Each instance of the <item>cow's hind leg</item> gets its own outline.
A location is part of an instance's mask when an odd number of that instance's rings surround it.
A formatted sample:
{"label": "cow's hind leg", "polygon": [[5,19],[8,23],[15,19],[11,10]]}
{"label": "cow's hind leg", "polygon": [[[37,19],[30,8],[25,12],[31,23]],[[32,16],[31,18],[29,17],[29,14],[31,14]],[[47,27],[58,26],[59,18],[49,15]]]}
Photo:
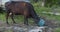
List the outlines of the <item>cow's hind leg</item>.
{"label": "cow's hind leg", "polygon": [[9,13],[11,14],[11,18],[14,24],[15,23],[16,25],[16,22],[14,20],[13,15],[14,17],[13,13]]}
{"label": "cow's hind leg", "polygon": [[8,22],[9,12],[7,12],[6,17],[6,23],[9,24]]}

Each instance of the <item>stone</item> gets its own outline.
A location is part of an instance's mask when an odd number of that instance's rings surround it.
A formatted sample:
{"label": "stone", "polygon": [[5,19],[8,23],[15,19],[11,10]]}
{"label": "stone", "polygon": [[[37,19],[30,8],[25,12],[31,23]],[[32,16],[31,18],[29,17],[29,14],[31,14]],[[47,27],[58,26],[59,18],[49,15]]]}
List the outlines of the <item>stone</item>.
{"label": "stone", "polygon": [[25,32],[25,30],[28,30],[21,27],[13,27],[13,32]]}
{"label": "stone", "polygon": [[34,28],[29,30],[28,32],[43,32],[43,29],[46,27],[36,27]]}

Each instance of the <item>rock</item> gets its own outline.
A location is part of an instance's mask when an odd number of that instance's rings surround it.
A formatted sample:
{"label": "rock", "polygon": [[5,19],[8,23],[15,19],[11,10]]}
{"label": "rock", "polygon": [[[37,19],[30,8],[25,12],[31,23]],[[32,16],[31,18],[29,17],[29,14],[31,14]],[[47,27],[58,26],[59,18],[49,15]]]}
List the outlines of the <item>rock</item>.
{"label": "rock", "polygon": [[5,30],[5,28],[4,27],[0,27],[0,32],[4,32]]}
{"label": "rock", "polygon": [[42,31],[46,28],[44,27],[35,27],[33,28],[28,30],[28,32],[44,32]]}
{"label": "rock", "polygon": [[25,32],[25,30],[28,30],[26,28],[18,27],[13,27],[12,31],[13,29],[13,32]]}

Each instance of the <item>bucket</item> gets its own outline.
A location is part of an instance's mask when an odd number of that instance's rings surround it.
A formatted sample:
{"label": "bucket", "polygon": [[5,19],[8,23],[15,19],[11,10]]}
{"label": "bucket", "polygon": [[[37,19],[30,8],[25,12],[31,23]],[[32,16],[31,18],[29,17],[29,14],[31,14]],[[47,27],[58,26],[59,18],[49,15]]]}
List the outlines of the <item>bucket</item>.
{"label": "bucket", "polygon": [[39,26],[44,26],[45,22],[45,20],[44,19],[40,19],[38,23]]}

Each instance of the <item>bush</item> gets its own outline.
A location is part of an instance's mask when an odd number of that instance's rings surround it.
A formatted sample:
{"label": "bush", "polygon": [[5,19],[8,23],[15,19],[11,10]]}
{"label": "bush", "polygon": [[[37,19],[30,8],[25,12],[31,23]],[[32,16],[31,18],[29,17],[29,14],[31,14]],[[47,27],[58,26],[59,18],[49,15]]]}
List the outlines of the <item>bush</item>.
{"label": "bush", "polygon": [[0,13],[3,13],[4,11],[2,7],[0,7]]}

